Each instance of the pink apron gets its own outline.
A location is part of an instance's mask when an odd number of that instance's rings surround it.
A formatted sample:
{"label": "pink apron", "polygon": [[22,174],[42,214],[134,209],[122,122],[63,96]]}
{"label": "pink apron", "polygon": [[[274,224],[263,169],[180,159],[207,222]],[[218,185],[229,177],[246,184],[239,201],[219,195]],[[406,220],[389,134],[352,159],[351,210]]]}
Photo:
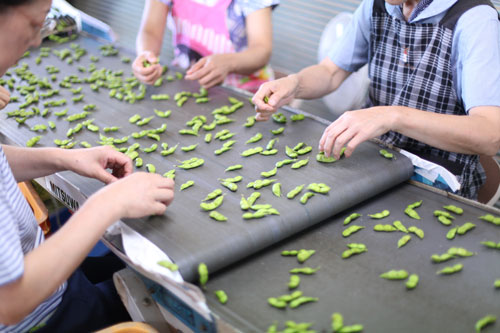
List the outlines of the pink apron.
{"label": "pink apron", "polygon": [[[232,0],[212,0],[213,6],[200,3],[194,0],[178,0],[173,2],[172,9],[172,16],[174,20],[175,28],[175,33],[174,40],[176,45],[184,45],[195,51],[204,57],[213,54],[232,53],[236,51],[232,42],[231,42],[226,20],[227,14],[227,10]],[[255,92],[261,84],[267,81],[272,77],[270,68],[267,66],[262,69],[248,76],[236,74],[229,74],[225,79],[224,84]]]}

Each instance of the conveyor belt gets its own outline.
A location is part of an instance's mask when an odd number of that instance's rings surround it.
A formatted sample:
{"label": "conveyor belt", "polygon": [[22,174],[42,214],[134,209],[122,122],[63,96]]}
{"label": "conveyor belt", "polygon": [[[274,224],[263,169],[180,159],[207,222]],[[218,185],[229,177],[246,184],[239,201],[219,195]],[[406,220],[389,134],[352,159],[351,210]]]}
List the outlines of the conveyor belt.
{"label": "conveyor belt", "polygon": [[[325,127],[324,123],[309,117],[302,121],[292,123],[290,119],[291,111],[282,109],[288,120],[284,134],[276,136],[269,131],[283,126],[274,122],[258,123],[251,128],[242,127],[246,118],[254,114],[253,108],[244,96],[220,87],[209,90],[210,104],[195,104],[192,98],[180,109],[173,100],[157,102],[150,99],[150,94],[169,93],[172,97],[176,92],[185,91],[198,92],[198,83],[181,80],[176,80],[159,87],[148,87],[145,99],[134,104],[130,104],[109,98],[107,89],[101,88],[100,93],[92,92],[87,84],[74,84],[73,87],[83,86],[84,102],[74,104],[71,100],[72,94],[66,89],[60,87],[61,94],[52,99],[67,98],[71,114],[82,112],[83,104],[94,103],[98,108],[90,116],[98,126],[120,126],[121,130],[111,135],[118,138],[146,128],[158,128],[164,123],[168,124],[167,131],[161,135],[161,142],[167,142],[171,146],[180,143],[176,153],[163,158],[158,151],[152,154],[140,153],[145,163],[155,164],[158,173],[163,173],[175,167],[179,162],[196,156],[205,159],[205,166],[191,170],[177,170],[176,188],[188,180],[194,180],[197,184],[184,191],[176,191],[176,198],[164,216],[126,222],[161,248],[177,263],[184,278],[191,281],[195,278],[198,262],[205,262],[211,271],[215,271],[297,232],[395,185],[409,178],[413,167],[407,158],[395,152],[395,158],[389,161],[379,155],[379,147],[373,143],[363,143],[351,157],[329,165],[316,162],[317,144]],[[271,170],[277,161],[288,158],[285,154],[285,146],[294,147],[300,141],[314,147],[313,152],[301,157],[311,159],[307,166],[297,170],[291,169],[289,165],[280,168],[275,178],[281,183],[284,194],[296,186],[316,182],[324,182],[332,188],[328,195],[316,195],[305,205],[300,204],[299,197],[292,200],[274,197],[269,187],[261,189],[262,196],[256,203],[269,203],[281,212],[281,216],[269,216],[259,220],[244,221],[239,204],[241,194],[249,196],[253,189],[247,189],[245,184],[260,178],[260,172]],[[236,121],[227,125],[217,126],[213,133],[226,128],[237,134],[232,139],[238,140],[232,150],[217,157],[212,153],[223,145],[217,139],[208,144],[203,141],[205,131],[201,130],[199,137],[179,135],[177,130],[188,127],[184,124],[194,116],[202,114],[212,121],[211,110],[228,104],[227,96],[233,96],[245,101],[245,107],[228,116]],[[22,145],[35,134],[28,129],[36,123],[46,123],[49,119],[57,122],[57,130],[45,132],[38,146],[54,146],[53,139],[64,139],[67,129],[77,124],[55,119],[53,113],[46,119],[39,117],[28,119],[27,125],[19,126],[13,119],[3,120],[0,126],[0,132],[12,141]],[[30,69],[39,76],[47,76],[45,66],[50,63],[61,69],[58,82],[66,75],[75,74],[86,78],[89,74],[79,74],[76,67],[80,65],[89,66],[89,55],[99,55],[99,43],[87,38],[80,38],[76,41],[90,53],[70,66],[53,55],[43,59],[41,66],[33,63],[38,51],[33,51],[30,57],[22,60],[30,65]],[[216,222],[198,207],[202,199],[215,188],[222,188],[225,194],[224,202],[218,211],[228,217],[228,221],[223,223]],[[270,139],[275,137],[279,140],[275,146],[280,152],[274,156],[261,156],[241,157],[240,153],[249,147],[265,146]],[[144,128],[128,123],[129,117],[137,113],[144,117],[154,115],[154,108],[162,110],[172,109],[172,114],[167,120],[156,117]],[[68,173],[63,173],[67,180],[88,196],[102,185]],[[98,69],[104,67],[114,70],[125,69],[124,78],[130,75],[130,67],[121,63],[118,57],[101,57],[96,64]],[[237,192],[233,193],[219,185],[218,178],[233,177],[237,175],[244,176]],[[75,135],[76,140],[85,140],[95,145],[99,138],[99,134],[85,130]],[[128,143],[120,146],[126,146],[139,141],[144,149],[156,141],[146,138],[135,140],[131,138]],[[264,137],[260,142],[252,144],[244,143],[257,132],[261,132]],[[244,169],[234,172],[224,172],[225,168],[234,164],[244,164]],[[179,147],[199,143],[198,149],[185,154]],[[16,102],[7,107],[3,114],[16,108]],[[64,44],[53,47],[59,50],[70,46]],[[52,108],[55,112],[67,106]]]}
{"label": "conveyor belt", "polygon": [[[493,288],[493,282],[500,277],[500,251],[487,248],[479,243],[486,240],[500,242],[500,227],[477,219],[486,213],[485,209],[459,202],[425,189],[406,183],[395,187],[347,210],[303,232],[254,255],[211,276],[206,291],[209,307],[225,321],[242,332],[264,332],[275,321],[280,323],[279,328],[283,329],[285,320],[316,323],[311,327],[318,332],[330,332],[332,312],[343,313],[345,325],[358,323],[363,324],[366,332],[399,332],[412,333],[473,332],[475,322],[487,314],[493,314],[500,317],[500,291]],[[299,289],[307,296],[319,297],[319,302],[304,305],[296,309],[281,310],[270,307],[266,298],[290,293],[287,287],[290,269],[301,266],[322,267],[315,275],[309,276],[302,275]],[[464,215],[456,217],[453,226],[461,225],[468,221],[477,224],[475,229],[450,241],[445,238],[450,227],[442,226],[433,215],[433,211],[449,204],[454,204],[464,209]],[[386,233],[373,231],[373,225],[390,223],[398,219],[407,227],[414,225],[424,230],[425,236],[422,241],[414,235],[407,245],[398,250],[396,241],[405,234],[398,232]],[[416,289],[408,291],[405,287],[405,281],[390,281],[382,279],[378,275],[392,269],[403,269],[419,275],[420,281]],[[454,259],[444,263],[436,264],[431,262],[430,255],[444,253],[452,246],[465,248],[478,254],[471,257]],[[360,213],[364,216],[351,223],[367,227],[346,239],[342,236],[344,218],[353,212]],[[280,256],[281,250],[302,249],[316,249],[315,254],[302,265],[293,257]],[[346,259],[340,258],[348,243],[363,243],[367,246],[368,252]],[[422,218],[418,221],[410,218],[403,213],[405,206],[422,199],[424,204],[416,210]],[[437,270],[462,262],[464,267],[462,272],[448,276],[436,275]],[[225,290],[229,298],[227,305],[219,304],[212,292],[219,289]],[[384,209],[390,210],[390,216],[381,220],[370,219],[367,215]],[[499,322],[493,326],[485,328],[483,332],[500,332]],[[498,210],[491,210],[493,214],[499,215]]]}

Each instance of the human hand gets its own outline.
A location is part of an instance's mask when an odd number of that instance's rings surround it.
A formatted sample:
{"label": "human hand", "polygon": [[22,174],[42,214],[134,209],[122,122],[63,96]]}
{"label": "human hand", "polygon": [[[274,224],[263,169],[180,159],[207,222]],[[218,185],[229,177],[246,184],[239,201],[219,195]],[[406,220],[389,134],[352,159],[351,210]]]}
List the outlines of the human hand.
{"label": "human hand", "polygon": [[10,95],[9,91],[2,86],[0,86],[0,110],[4,108],[9,102],[10,100]]}
{"label": "human hand", "polygon": [[[144,51],[136,57],[132,64],[132,69],[135,76],[142,82],[148,84],[152,84],[161,76],[162,72],[162,67],[159,63],[159,59],[153,52],[149,51]],[[144,67],[143,61],[148,61],[151,65],[148,67]]]}
{"label": "human hand", "polygon": [[[66,153],[65,164],[65,168],[75,172],[80,175],[97,179],[107,184],[114,182],[119,178],[125,177],[132,173],[132,162],[130,158],[124,154],[119,152],[108,146],[102,146],[104,147],[99,147],[84,149],[67,150]],[[112,169],[112,174],[106,171],[107,168]]]}
{"label": "human hand", "polygon": [[205,88],[209,88],[222,83],[231,71],[228,59],[227,60],[228,55],[224,54],[216,54],[204,57],[197,61],[186,73],[185,79],[190,80],[197,80],[201,86]]}
{"label": "human hand", "polygon": [[346,112],[326,128],[319,142],[319,150],[324,152],[327,157],[333,155],[336,159],[340,158],[340,151],[345,145],[346,149],[344,153],[348,158],[358,145],[363,142],[379,136],[391,130],[391,118],[388,110],[384,110],[384,107],[374,107],[370,108]]}
{"label": "human hand", "polygon": [[261,85],[255,94],[252,99],[257,113],[256,118],[257,121],[268,121],[271,115],[275,112],[282,106],[292,101],[296,93],[298,86],[298,81],[296,75],[291,75],[286,77],[265,83]]}
{"label": "human hand", "polygon": [[93,195],[91,198],[100,202],[109,203],[113,206],[108,207],[113,217],[113,222],[122,218],[138,218],[150,215],[161,215],[165,213],[166,208],[172,201],[174,197],[174,180],[164,177],[158,174],[141,172],[136,172],[132,174],[104,187]]}

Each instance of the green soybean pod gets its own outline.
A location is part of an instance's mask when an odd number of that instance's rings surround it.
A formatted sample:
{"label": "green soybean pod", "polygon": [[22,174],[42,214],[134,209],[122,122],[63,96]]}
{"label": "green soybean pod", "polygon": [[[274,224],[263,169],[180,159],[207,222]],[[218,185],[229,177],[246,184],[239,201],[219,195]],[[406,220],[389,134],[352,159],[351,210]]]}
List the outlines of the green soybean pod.
{"label": "green soybean pod", "polygon": [[298,169],[308,164],[309,160],[309,158],[305,158],[307,159],[300,160],[292,164],[291,167],[293,169]]}
{"label": "green soybean pod", "polygon": [[388,210],[383,210],[383,211],[378,213],[372,214],[368,214],[369,217],[373,219],[381,219],[386,217],[390,215],[390,211]]}
{"label": "green soybean pod", "polygon": [[458,264],[451,266],[449,266],[445,267],[436,273],[437,274],[439,275],[442,274],[448,275],[453,274],[459,272],[463,269],[463,264],[459,263]]}
{"label": "green soybean pod", "polygon": [[210,133],[206,133],[204,139],[204,140],[206,143],[210,143],[212,139],[212,134]]}
{"label": "green soybean pod", "polygon": [[286,308],[287,304],[287,302],[280,300],[274,297],[270,297],[269,299],[268,297],[268,304],[274,307],[282,309],[282,308]]}
{"label": "green soybean pod", "polygon": [[313,255],[317,251],[313,250],[308,250],[302,249],[298,251],[297,256],[297,260],[300,262],[298,263],[303,263]]}
{"label": "green soybean pod", "polygon": [[227,188],[231,191],[233,192],[237,191],[238,187],[237,184],[236,184],[232,182],[227,181],[223,181],[222,183],[221,181],[221,185]]}
{"label": "green soybean pod", "polygon": [[318,162],[325,163],[332,163],[338,161],[333,156],[327,157],[324,155],[324,152],[321,152],[316,155],[316,159]]}
{"label": "green soybean pod", "polygon": [[268,333],[278,333],[278,324],[279,323],[275,322],[273,324],[268,327],[267,332]]}
{"label": "green soybean pod", "polygon": [[301,149],[297,150],[296,151],[298,155],[303,155],[308,153],[312,151],[312,146],[307,146]]}
{"label": "green soybean pod", "polygon": [[246,150],[241,153],[241,156],[246,157],[251,156],[257,154],[258,154],[263,151],[263,148],[261,147],[254,147],[256,148],[251,148]]}
{"label": "green soybean pod", "polygon": [[32,147],[40,141],[41,137],[42,136],[36,136],[31,138],[26,142],[26,146],[28,147]]}
{"label": "green soybean pod", "polygon": [[417,235],[420,239],[423,239],[424,237],[424,232],[423,230],[419,228],[414,226],[410,226],[408,229],[408,231],[413,233]]}
{"label": "green soybean pod", "polygon": [[194,185],[196,183],[192,180],[190,180],[180,186],[180,189],[181,191],[190,187]]}
{"label": "green soybean pod", "polygon": [[129,123],[136,123],[139,119],[140,121],[141,117],[140,114],[136,114],[132,116],[129,119]]}
{"label": "green soybean pod", "polygon": [[268,178],[273,176],[276,175],[277,171],[278,168],[277,167],[273,168],[273,169],[266,172],[265,170],[265,172],[261,172],[261,174],[259,174],[263,177]]}
{"label": "green soybean pod", "polygon": [[290,274],[290,279],[288,283],[288,288],[290,289],[294,289],[298,287],[300,283],[300,276],[298,275],[292,274],[291,276]]}
{"label": "green soybean pod", "polygon": [[271,139],[267,144],[266,147],[267,150],[271,150],[275,147],[274,146],[278,139],[276,138]]}
{"label": "green soybean pod", "polygon": [[435,210],[433,213],[435,217],[443,216],[451,220],[455,219],[449,212],[440,210]]}
{"label": "green soybean pod", "polygon": [[295,150],[287,146],[286,145],[285,150],[286,155],[292,159],[294,159],[298,157],[297,151],[296,153]]}
{"label": "green soybean pod", "polygon": [[209,216],[213,219],[217,221],[224,222],[222,221],[227,221],[227,217],[218,212],[214,210],[212,210],[209,214]]}
{"label": "green soybean pod", "polygon": [[280,161],[276,162],[275,166],[279,168],[280,168],[284,165],[290,164],[296,162],[296,160],[294,159],[287,159]]}
{"label": "green soybean pod", "polygon": [[413,208],[408,207],[404,210],[405,214],[414,219],[420,220],[421,219],[419,215]]}
{"label": "green soybean pod", "polygon": [[259,131],[258,133],[257,133],[245,142],[248,144],[249,143],[253,143],[257,142],[261,140],[263,136]]}
{"label": "green soybean pod", "polygon": [[298,253],[298,251],[296,250],[283,250],[281,253],[282,256],[296,256]]}
{"label": "green soybean pod", "polygon": [[496,289],[500,289],[500,279],[496,279],[494,282],[494,286]]}
{"label": "green soybean pod", "polygon": [[278,151],[277,149],[273,149],[269,150],[265,150],[259,153],[262,155],[267,156],[271,155],[275,155],[279,152]]}
{"label": "green soybean pod", "polygon": [[380,155],[381,155],[386,158],[388,159],[392,159],[393,158],[393,154],[388,152],[388,151],[384,149],[380,149],[382,150],[379,150]]}
{"label": "green soybean pod", "polygon": [[469,257],[475,255],[476,253],[469,251],[466,249],[462,247],[450,247],[447,252],[448,254],[452,255],[456,255],[462,257]]}
{"label": "green soybean pod", "polygon": [[313,192],[307,192],[305,193],[304,193],[300,199],[300,202],[305,205],[311,197],[315,196],[315,193]]}
{"label": "green soybean pod", "polygon": [[280,128],[272,130],[269,131],[274,135],[278,135],[283,133],[285,128],[286,127],[280,127]]}
{"label": "green soybean pod", "polygon": [[290,305],[290,308],[296,308],[301,305],[307,303],[312,302],[316,302],[320,299],[316,297],[311,297],[303,296],[301,297],[300,297],[291,301],[289,305]]}
{"label": "green soybean pod", "polygon": [[226,304],[228,299],[228,297],[226,293],[222,290],[216,290],[214,293],[221,304]]}
{"label": "green soybean pod", "polygon": [[343,316],[339,313],[333,313],[331,317],[332,322],[331,326],[332,330],[334,333],[339,331],[344,325],[343,324]]}
{"label": "green soybean pod", "polygon": [[444,205],[443,208],[454,213],[458,215],[462,215],[463,213],[463,209],[454,205]]}
{"label": "green soybean pod", "polygon": [[448,226],[452,224],[452,221],[448,218],[446,216],[440,215],[438,217],[438,221],[442,223],[443,225]]}
{"label": "green soybean pod", "polygon": [[481,244],[489,248],[496,249],[500,249],[500,241],[498,244],[492,241],[482,241]]}
{"label": "green soybean pod", "polygon": [[208,211],[214,210],[220,206],[222,204],[224,197],[223,195],[216,197],[211,203],[203,202],[200,205],[200,206],[203,210]]}
{"label": "green soybean pod", "polygon": [[393,226],[389,224],[381,225],[383,224],[378,224],[373,227],[374,232],[375,231],[384,232],[393,232],[398,230]]}
{"label": "green soybean pod", "polygon": [[408,272],[405,270],[390,270],[390,271],[383,273],[379,276],[382,278],[390,280],[402,280],[408,278]]}
{"label": "green soybean pod", "polygon": [[274,183],[272,187],[272,192],[275,196],[280,197],[281,197],[281,183]]}
{"label": "green soybean pod", "polygon": [[208,194],[202,201],[206,201],[214,199],[219,196],[222,195],[222,190],[220,189],[216,189]]}
{"label": "green soybean pod", "polygon": [[161,260],[157,262],[157,264],[168,269],[173,272],[177,271],[179,266],[167,260]]}
{"label": "green soybean pod", "polygon": [[194,144],[192,145],[181,147],[181,151],[182,150],[185,152],[187,152],[195,150],[198,145],[199,144]]}
{"label": "green soybean pod", "polygon": [[261,195],[261,193],[259,192],[253,192],[247,199],[249,206],[253,206],[255,202]]}
{"label": "green soybean pod", "polygon": [[292,199],[296,196],[301,192],[305,185],[306,184],[303,184],[296,187],[287,193],[287,195],[286,195],[288,199]]}
{"label": "green soybean pod", "polygon": [[398,230],[405,233],[409,233],[408,232],[407,228],[403,225],[401,221],[397,220],[393,222],[393,226]]}
{"label": "green soybean pod", "polygon": [[316,273],[320,268],[302,267],[304,268],[295,268],[290,270],[289,272],[293,274],[300,274],[311,275]]}
{"label": "green soybean pod", "polygon": [[290,117],[293,122],[299,121],[305,119],[305,115],[303,114],[295,114]]}
{"label": "green soybean pod", "polygon": [[143,162],[142,158],[138,157],[135,160],[135,166],[138,167],[142,167],[143,163]]}
{"label": "green soybean pod", "polygon": [[480,333],[484,327],[494,324],[496,322],[497,318],[495,315],[487,315],[475,322],[475,327],[476,333]]}
{"label": "green soybean pod", "polygon": [[80,145],[84,147],[85,148],[91,148],[92,146],[91,144],[86,141],[82,141],[81,143],[80,141]]}
{"label": "green soybean pod", "polygon": [[362,216],[362,214],[357,213],[353,213],[349,215],[349,216],[344,219],[344,225],[346,225],[350,223],[356,219]]}
{"label": "green soybean pod", "polygon": [[409,289],[414,289],[418,284],[419,280],[419,276],[416,274],[411,274],[408,278],[407,282],[406,283],[406,288]]}
{"label": "green soybean pod", "polygon": [[400,248],[405,245],[411,240],[411,236],[409,235],[405,235],[399,239],[398,242],[398,248]]}
{"label": "green soybean pod", "polygon": [[345,326],[341,328],[338,332],[339,333],[355,333],[362,332],[364,328],[364,326],[360,324],[355,324],[353,325]]}
{"label": "green soybean pod", "polygon": [[246,123],[243,125],[246,127],[252,127],[255,123],[256,121],[254,116],[250,116],[246,118]]}
{"label": "green soybean pod", "polygon": [[470,222],[466,222],[465,224],[459,227],[458,226],[457,232],[459,235],[463,235],[469,231],[475,228],[476,226],[476,225]]}
{"label": "green soybean pod", "polygon": [[243,168],[244,167],[240,164],[238,164],[230,166],[225,169],[225,172],[238,170]]}
{"label": "green soybean pod", "polygon": [[455,256],[451,254],[447,253],[445,253],[441,255],[435,254],[431,255],[431,261],[435,263],[439,263],[447,261],[452,259],[456,257]]}
{"label": "green soybean pod", "polygon": [[199,282],[203,289],[208,281],[209,274],[207,266],[205,263],[201,262],[198,266]]}
{"label": "green soybean pod", "polygon": [[354,225],[345,229],[342,233],[343,237],[347,237],[356,232],[360,230],[366,228],[363,226]]}
{"label": "green soybean pod", "polygon": [[156,167],[152,164],[148,163],[147,165],[146,163],[146,168],[149,173],[155,173],[156,171]]}

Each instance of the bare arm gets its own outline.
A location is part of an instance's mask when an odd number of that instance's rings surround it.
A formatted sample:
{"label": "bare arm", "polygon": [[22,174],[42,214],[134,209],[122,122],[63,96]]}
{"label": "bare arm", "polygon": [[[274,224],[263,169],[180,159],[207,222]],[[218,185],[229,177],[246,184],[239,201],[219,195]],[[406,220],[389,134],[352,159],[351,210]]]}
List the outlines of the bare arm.
{"label": "bare arm", "polygon": [[[135,218],[147,215],[162,214],[173,199],[173,192],[174,182],[157,174],[139,173],[134,174],[105,187],[89,198],[85,203],[60,230],[37,248],[27,254],[24,259],[24,274],[16,281],[0,287],[0,322],[4,324],[14,324],[20,321],[56,290],[72,273],[79,265],[104,232],[108,226],[117,220],[124,217]],[[138,196],[142,200],[133,200]]]}
{"label": "bare arm", "polygon": [[[169,7],[157,0],[147,0],[145,4],[140,28],[136,40],[136,48],[137,56],[132,65],[132,69],[136,77],[142,82],[148,84],[152,84],[162,75],[162,68],[159,62],[159,57],[167,20]],[[146,68],[143,64],[144,61],[150,62],[150,66]]]}
{"label": "bare arm", "polygon": [[[321,63],[306,68],[297,73],[274,81],[268,82],[262,85],[254,96],[253,101],[256,106],[257,116],[257,120],[268,120],[271,114],[275,112],[279,108],[291,102],[294,98],[311,99],[321,97],[337,89],[340,85],[351,73],[344,70],[339,67],[328,58],[325,58]],[[263,100],[266,96],[268,99],[267,103]]]}
{"label": "bare arm", "polygon": [[374,138],[392,130],[440,149],[460,153],[469,154],[494,155],[500,150],[500,107],[494,106],[485,106],[472,108],[468,115],[461,116],[440,114],[418,110],[406,107],[395,106],[387,107],[380,106],[367,109],[346,112],[329,126],[324,132],[319,144],[319,149],[327,155],[331,154],[338,158],[342,147],[346,146],[346,156],[350,156],[356,147],[362,142]]}
{"label": "bare arm", "polygon": [[152,51],[158,58],[160,52],[165,30],[169,7],[157,0],[147,0],[145,3],[141,24],[136,41],[136,51],[138,56],[145,51]]}

